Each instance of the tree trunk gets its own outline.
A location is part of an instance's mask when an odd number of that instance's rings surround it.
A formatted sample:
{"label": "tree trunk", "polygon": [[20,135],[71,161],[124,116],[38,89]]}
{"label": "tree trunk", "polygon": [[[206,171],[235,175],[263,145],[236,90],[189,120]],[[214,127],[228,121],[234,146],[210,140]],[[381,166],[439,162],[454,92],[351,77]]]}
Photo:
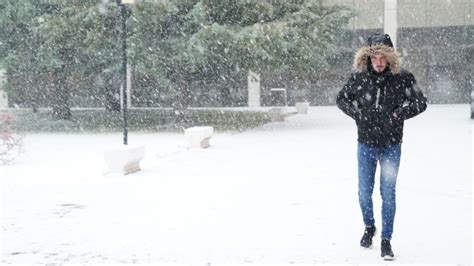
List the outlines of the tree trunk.
{"label": "tree trunk", "polygon": [[110,88],[106,88],[105,101],[106,99],[105,107],[106,111],[120,111],[121,108],[120,103],[120,96],[117,96],[116,92],[113,91],[116,89],[108,87]]}
{"label": "tree trunk", "polygon": [[181,107],[182,109],[186,109],[190,107],[191,99],[191,91],[188,84],[185,82],[183,82],[180,87],[181,87],[181,96],[183,97],[180,97],[182,101]]}
{"label": "tree trunk", "polygon": [[71,117],[71,111],[69,105],[69,91],[66,74],[64,72],[64,67],[57,71],[56,70],[55,76],[55,80],[52,98],[53,102],[53,112],[52,114],[55,119],[69,120]]}
{"label": "tree trunk", "polygon": [[226,82],[228,83],[223,83],[221,86],[221,103],[223,107],[230,107],[232,104],[232,102],[230,90],[229,85],[230,87],[231,82]]}
{"label": "tree trunk", "polygon": [[105,81],[105,88],[104,86],[105,93],[105,107],[106,111],[120,111],[121,109],[120,96],[120,79],[119,79],[114,75],[110,76],[104,77]]}
{"label": "tree trunk", "polygon": [[185,110],[190,106],[191,95],[191,91],[190,91],[188,82],[185,80],[181,80],[177,82],[179,87],[178,88],[178,97],[176,103],[177,104],[173,104],[173,108],[176,115],[176,120],[175,118],[176,123],[180,124],[189,122],[186,116]]}

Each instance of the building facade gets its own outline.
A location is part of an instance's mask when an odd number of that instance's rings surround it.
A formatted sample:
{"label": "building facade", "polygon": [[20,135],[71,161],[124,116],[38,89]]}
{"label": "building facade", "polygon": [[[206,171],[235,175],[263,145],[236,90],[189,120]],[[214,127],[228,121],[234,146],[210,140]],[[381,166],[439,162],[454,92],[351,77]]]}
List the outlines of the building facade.
{"label": "building facade", "polygon": [[[402,66],[412,72],[431,103],[468,103],[473,86],[474,58],[474,0],[324,0],[323,5],[341,5],[354,9],[357,15],[349,23],[349,36],[343,42],[346,47],[354,51],[365,44],[366,37],[375,32],[388,32],[395,38],[397,50],[402,56]],[[345,79],[334,73],[333,77],[335,81],[321,81],[322,84],[327,84],[331,87],[339,87],[343,85]],[[350,66],[352,58],[345,57],[344,64]],[[390,8],[394,8],[395,16],[387,18],[388,15],[392,16]],[[347,67],[343,67],[346,72],[351,70]],[[390,26],[396,26],[391,31]],[[334,92],[337,88],[328,90]]]}

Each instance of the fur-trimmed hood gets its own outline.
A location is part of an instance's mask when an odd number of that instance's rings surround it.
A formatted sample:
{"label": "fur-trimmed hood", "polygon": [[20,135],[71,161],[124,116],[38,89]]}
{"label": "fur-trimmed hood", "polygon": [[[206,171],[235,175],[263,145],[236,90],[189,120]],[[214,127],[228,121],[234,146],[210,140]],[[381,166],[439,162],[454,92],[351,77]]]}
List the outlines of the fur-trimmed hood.
{"label": "fur-trimmed hood", "polygon": [[377,44],[379,45],[367,46],[359,49],[355,55],[353,67],[356,71],[361,72],[367,69],[371,55],[380,54],[384,56],[387,60],[389,68],[393,74],[400,74],[401,62],[400,55],[395,51],[393,47],[381,44]]}

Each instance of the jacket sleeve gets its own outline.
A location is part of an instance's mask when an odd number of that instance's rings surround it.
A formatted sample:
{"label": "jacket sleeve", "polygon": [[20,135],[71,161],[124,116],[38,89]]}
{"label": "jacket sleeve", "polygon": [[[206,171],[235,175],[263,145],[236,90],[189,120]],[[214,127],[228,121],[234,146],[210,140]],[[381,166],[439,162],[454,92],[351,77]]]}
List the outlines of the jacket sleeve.
{"label": "jacket sleeve", "polygon": [[406,91],[405,91],[407,99],[407,104],[403,107],[402,111],[402,115],[403,119],[409,119],[421,113],[426,110],[427,106],[427,99],[423,94],[416,81],[413,75],[410,73],[408,75]]}
{"label": "jacket sleeve", "polygon": [[356,83],[356,79],[355,74],[352,74],[347,83],[338,94],[336,101],[338,108],[342,110],[346,114],[357,121],[360,117],[360,111],[357,105],[357,102],[355,98],[355,93],[354,93],[356,89],[355,85]]}

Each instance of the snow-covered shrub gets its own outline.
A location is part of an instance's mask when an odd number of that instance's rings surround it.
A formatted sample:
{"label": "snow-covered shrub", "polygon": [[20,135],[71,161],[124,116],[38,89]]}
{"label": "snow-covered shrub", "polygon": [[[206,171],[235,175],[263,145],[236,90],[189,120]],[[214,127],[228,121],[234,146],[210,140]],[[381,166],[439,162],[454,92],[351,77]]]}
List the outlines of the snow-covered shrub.
{"label": "snow-covered shrub", "polygon": [[[183,129],[194,126],[212,126],[218,131],[228,130],[235,131],[242,131],[263,125],[271,121],[266,111],[250,111],[215,109],[193,109],[183,110],[178,113],[174,110],[170,109],[151,109],[130,109],[128,113],[128,124],[130,132],[137,131],[149,131],[153,132],[160,131],[182,132]],[[15,123],[13,129],[17,132],[122,132],[122,112],[108,112],[103,109],[98,108],[94,110],[80,109],[72,109],[72,120],[63,120],[51,119],[51,110],[41,110],[37,113],[27,112],[19,112],[15,113]]]}
{"label": "snow-covered shrub", "polygon": [[0,164],[5,164],[9,162],[14,159],[17,154],[21,151],[22,141],[22,137],[18,135],[13,134],[11,130],[12,125],[16,119],[13,115],[5,114],[0,114]]}

